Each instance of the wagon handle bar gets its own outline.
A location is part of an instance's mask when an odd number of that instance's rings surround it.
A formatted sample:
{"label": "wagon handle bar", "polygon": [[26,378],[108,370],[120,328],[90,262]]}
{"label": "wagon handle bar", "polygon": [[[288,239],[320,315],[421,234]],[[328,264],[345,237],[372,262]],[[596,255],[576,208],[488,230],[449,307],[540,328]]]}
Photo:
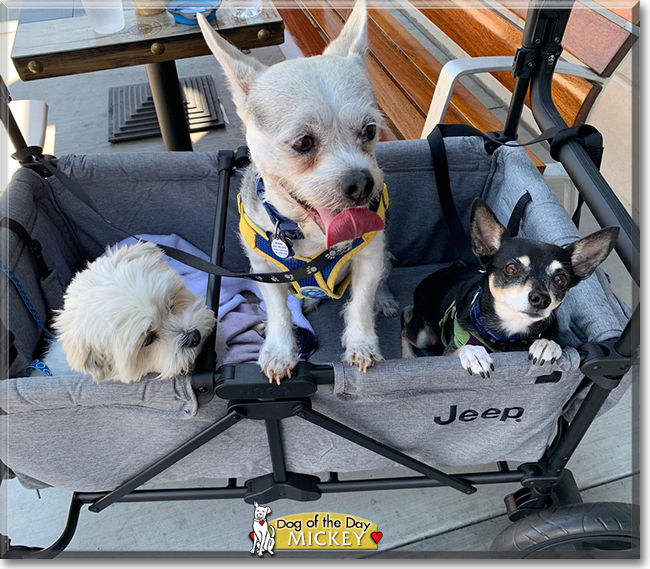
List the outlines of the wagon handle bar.
{"label": "wagon handle bar", "polygon": [[[616,226],[621,227],[615,248],[626,269],[638,287],[640,283],[640,233],[638,225],[621,203],[582,145],[576,141],[569,140],[559,148],[558,157],[588,207],[601,227]],[[566,128],[567,124],[555,106],[552,96],[552,77],[562,49],[561,44],[554,37],[552,42],[547,41],[541,48],[539,64],[535,68],[530,84],[530,107],[536,122],[542,132],[554,127]],[[640,306],[638,302],[633,314],[614,346],[619,356],[631,358],[637,351],[640,344]],[[527,25],[537,20],[531,16],[545,11],[551,15],[571,8],[557,7],[551,8],[548,0],[535,0],[530,4],[527,19]]]}
{"label": "wagon handle bar", "polygon": [[0,77],[0,120],[3,124],[11,141],[13,147],[17,151],[27,148],[27,144],[23,135],[8,104],[12,101],[7,85],[1,75]]}

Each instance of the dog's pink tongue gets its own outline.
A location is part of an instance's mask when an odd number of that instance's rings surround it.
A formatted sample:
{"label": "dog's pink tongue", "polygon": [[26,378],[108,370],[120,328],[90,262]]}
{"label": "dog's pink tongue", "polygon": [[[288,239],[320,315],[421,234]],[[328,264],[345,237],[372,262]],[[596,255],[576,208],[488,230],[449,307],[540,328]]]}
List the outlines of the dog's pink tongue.
{"label": "dog's pink tongue", "polygon": [[326,229],[326,245],[328,248],[340,242],[355,239],[369,232],[378,231],[384,229],[384,222],[378,214],[365,208],[349,208],[335,216],[326,210],[318,210]]}

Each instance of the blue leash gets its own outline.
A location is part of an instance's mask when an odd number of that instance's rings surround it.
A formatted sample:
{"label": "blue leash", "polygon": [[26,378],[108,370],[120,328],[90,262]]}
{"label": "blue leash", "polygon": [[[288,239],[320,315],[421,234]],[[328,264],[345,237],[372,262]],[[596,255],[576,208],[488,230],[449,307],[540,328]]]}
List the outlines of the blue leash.
{"label": "blue leash", "polygon": [[54,339],[54,335],[46,327],[21,284],[17,277],[9,267],[4,262],[0,260],[0,270],[11,280],[20,296],[28,311],[29,311],[36,323],[48,339]]}
{"label": "blue leash", "polygon": [[[0,269],[10,280],[14,285],[22,300],[25,306],[32,316],[34,320],[48,340],[54,339],[54,335],[46,327],[17,277],[9,267],[4,262],[0,260]],[[26,375],[30,376],[33,370],[37,371],[50,378],[53,375],[45,363],[38,359],[31,362],[26,369]]]}
{"label": "blue leash", "polygon": [[47,377],[53,377],[52,373],[48,366],[40,359],[36,359],[31,362],[27,367],[25,372],[27,377],[31,376],[32,371],[37,371]]}

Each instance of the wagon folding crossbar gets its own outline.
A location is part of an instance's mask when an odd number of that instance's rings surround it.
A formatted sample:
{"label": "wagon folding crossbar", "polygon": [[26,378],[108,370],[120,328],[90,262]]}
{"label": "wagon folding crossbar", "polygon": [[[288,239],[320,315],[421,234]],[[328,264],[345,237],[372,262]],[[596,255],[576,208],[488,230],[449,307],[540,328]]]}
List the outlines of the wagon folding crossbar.
{"label": "wagon folding crossbar", "polygon": [[[510,518],[514,521],[550,506],[581,503],[580,492],[566,465],[610,393],[618,384],[635,360],[639,345],[640,310],[638,304],[620,337],[580,346],[581,370],[592,385],[572,422],[560,419],[556,436],[540,461],[523,464],[513,471],[506,462],[499,462],[495,471],[449,475],[312,409],[311,398],[320,386],[335,383],[333,366],[300,362],[292,377],[278,385],[270,384],[256,364],[223,365],[215,371],[214,334],[208,340],[197,362],[191,385],[200,404],[206,404],[215,396],[228,402],[226,414],[111,492],[74,492],[72,497],[65,529],[57,541],[43,549],[12,545],[8,537],[2,535],[2,556],[6,558],[52,558],[64,550],[73,537],[82,507],[87,504],[91,512],[100,512],[114,503],[226,499],[239,498],[248,503],[267,503],[280,499],[312,501],[327,493],[443,487],[447,486],[466,494],[476,493],[476,486],[484,484],[520,483],[522,488],[505,499]],[[142,485],[243,420],[264,421],[273,472],[246,481],[242,486],[232,477],[224,487],[172,489],[139,489]],[[555,127],[566,127],[551,98],[551,77],[562,49],[561,41],[571,8],[555,8],[551,1],[530,3],[522,47],[515,61],[516,82],[502,138],[515,141],[526,95],[530,93],[531,109],[542,131]],[[283,418],[297,417],[414,471],[417,475],[397,478],[340,480],[337,472],[330,472],[327,480],[287,470],[283,440]],[[616,224],[622,228],[616,250],[635,283],[639,284],[639,228],[621,205],[582,145],[570,139],[559,150],[559,158],[598,222],[603,226]],[[246,165],[246,154],[241,150],[219,152],[219,187],[214,223],[213,242],[210,259],[213,264],[222,265],[229,183],[233,171]],[[210,308],[218,307],[221,277],[209,275],[207,302]],[[20,144],[10,115],[3,118],[15,144]],[[23,166],[29,167],[35,163],[29,152],[21,154]]]}

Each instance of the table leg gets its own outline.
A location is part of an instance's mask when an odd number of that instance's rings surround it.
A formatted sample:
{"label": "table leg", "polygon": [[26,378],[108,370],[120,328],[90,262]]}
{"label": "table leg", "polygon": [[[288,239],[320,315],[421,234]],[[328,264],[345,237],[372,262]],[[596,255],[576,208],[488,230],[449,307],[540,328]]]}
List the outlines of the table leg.
{"label": "table leg", "polygon": [[151,90],[158,120],[166,151],[193,151],[182,91],[174,61],[167,62],[153,63],[145,65],[149,83]]}

